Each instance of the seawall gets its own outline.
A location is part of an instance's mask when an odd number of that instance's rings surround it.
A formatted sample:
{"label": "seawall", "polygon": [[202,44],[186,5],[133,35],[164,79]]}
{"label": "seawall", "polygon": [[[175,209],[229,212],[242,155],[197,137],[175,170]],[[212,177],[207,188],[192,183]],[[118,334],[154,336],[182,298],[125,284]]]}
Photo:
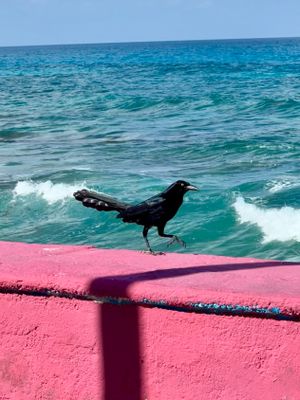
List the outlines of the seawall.
{"label": "seawall", "polygon": [[1,315],[0,400],[182,400],[300,400],[300,264],[275,261],[173,253],[157,256],[124,250],[105,250],[80,246],[46,245],[0,242],[0,311]]}

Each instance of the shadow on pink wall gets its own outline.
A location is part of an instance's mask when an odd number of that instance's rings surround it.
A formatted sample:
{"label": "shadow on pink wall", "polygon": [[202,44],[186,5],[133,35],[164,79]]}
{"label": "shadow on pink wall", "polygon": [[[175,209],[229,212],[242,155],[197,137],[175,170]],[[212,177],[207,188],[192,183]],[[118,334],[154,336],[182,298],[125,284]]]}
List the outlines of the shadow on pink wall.
{"label": "shadow on pink wall", "polygon": [[[127,304],[117,305],[117,299],[130,299],[129,294],[129,288],[132,283],[140,281],[164,279],[194,274],[209,272],[221,272],[247,269],[273,267],[291,264],[291,263],[276,261],[264,261],[255,263],[243,263],[227,264],[207,266],[208,265],[183,268],[175,268],[156,270],[133,274],[115,275],[105,277],[97,278],[91,282],[90,289],[91,294],[102,297],[110,297],[109,303],[104,303],[99,305],[99,333],[102,344],[102,367],[104,371],[104,375],[105,383],[103,400],[139,400],[143,399],[143,351],[139,331],[139,305],[133,304]],[[267,317],[262,315],[252,315],[255,317]],[[111,298],[112,288],[113,287],[114,298]]]}

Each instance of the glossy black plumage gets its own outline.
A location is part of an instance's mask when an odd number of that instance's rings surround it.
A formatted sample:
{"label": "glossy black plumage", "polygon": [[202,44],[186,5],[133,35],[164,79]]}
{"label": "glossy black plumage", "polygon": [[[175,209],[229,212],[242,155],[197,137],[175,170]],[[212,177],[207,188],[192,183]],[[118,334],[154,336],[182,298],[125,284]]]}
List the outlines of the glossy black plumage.
{"label": "glossy black plumage", "polygon": [[147,245],[148,251],[154,254],[149,244],[147,236],[149,229],[157,226],[158,234],[163,237],[167,237],[171,238],[170,244],[176,241],[185,247],[185,244],[178,236],[164,233],[166,223],[175,216],[183,201],[184,194],[189,190],[197,190],[197,188],[184,181],[180,180],[174,183],[162,192],[142,202],[135,205],[130,205],[105,194],[95,192],[84,189],[74,193],[74,197],[79,201],[81,201],[84,206],[94,208],[100,211],[118,211],[117,218],[121,218],[125,223],[135,223],[144,226],[143,235]]}

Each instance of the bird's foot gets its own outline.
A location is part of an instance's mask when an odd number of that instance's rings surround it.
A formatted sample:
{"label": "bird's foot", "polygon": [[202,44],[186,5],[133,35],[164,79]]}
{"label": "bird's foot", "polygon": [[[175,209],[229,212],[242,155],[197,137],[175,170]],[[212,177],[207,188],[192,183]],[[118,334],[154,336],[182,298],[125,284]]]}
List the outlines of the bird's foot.
{"label": "bird's foot", "polygon": [[169,247],[171,245],[175,242],[176,242],[185,248],[186,248],[186,243],[181,239],[177,236],[174,235],[173,237],[167,245]]}
{"label": "bird's foot", "polygon": [[167,253],[161,252],[155,252],[151,250],[152,251],[148,250],[143,250],[145,251],[140,251],[144,254],[152,255],[155,256],[160,255],[164,255]]}

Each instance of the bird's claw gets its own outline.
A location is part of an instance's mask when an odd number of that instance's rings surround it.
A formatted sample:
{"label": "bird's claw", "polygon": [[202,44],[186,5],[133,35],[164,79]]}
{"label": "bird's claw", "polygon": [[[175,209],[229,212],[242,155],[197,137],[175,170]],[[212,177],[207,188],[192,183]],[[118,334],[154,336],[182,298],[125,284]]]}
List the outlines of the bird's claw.
{"label": "bird's claw", "polygon": [[148,250],[143,250],[145,251],[140,251],[144,254],[153,255],[153,256],[162,255],[166,255],[166,253],[162,252],[155,252],[151,250],[152,251]]}
{"label": "bird's claw", "polygon": [[175,242],[179,243],[179,244],[185,248],[186,248],[186,243],[181,239],[177,236],[174,236],[167,245],[168,247],[174,243]]}

